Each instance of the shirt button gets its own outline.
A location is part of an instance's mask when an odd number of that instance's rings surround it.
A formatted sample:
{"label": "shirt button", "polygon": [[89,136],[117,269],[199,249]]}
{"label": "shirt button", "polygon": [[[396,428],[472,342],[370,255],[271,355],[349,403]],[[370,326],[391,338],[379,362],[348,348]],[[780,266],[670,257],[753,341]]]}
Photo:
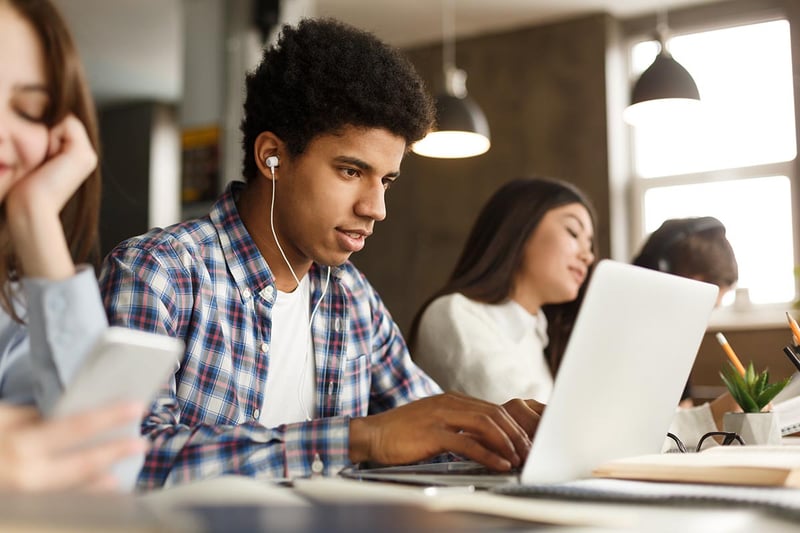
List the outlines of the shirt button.
{"label": "shirt button", "polygon": [[253,412],[253,418],[257,420],[260,416],[260,411],[259,409],[255,409]]}
{"label": "shirt button", "polygon": [[242,290],[242,295],[245,299],[249,299],[251,294],[250,290],[246,288]]}
{"label": "shirt button", "polygon": [[340,332],[342,328],[341,321],[341,320],[338,316],[335,320],[334,327],[336,332]]}
{"label": "shirt button", "polygon": [[262,343],[261,346],[261,351],[264,353],[268,353],[269,349],[269,345],[266,343]]}
{"label": "shirt button", "polygon": [[274,294],[274,287],[270,286],[268,286],[264,289],[264,293],[265,297],[270,298],[272,298]]}

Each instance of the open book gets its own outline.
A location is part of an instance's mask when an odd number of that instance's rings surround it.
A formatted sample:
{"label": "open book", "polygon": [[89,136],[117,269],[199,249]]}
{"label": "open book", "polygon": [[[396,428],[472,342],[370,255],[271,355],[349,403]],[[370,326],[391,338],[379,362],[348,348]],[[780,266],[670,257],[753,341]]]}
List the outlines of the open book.
{"label": "open book", "polygon": [[675,453],[648,455],[615,460],[601,465],[592,471],[593,476],[599,477],[638,480],[761,486],[790,487],[800,488],[800,446],[733,446],[713,447],[698,453]]}

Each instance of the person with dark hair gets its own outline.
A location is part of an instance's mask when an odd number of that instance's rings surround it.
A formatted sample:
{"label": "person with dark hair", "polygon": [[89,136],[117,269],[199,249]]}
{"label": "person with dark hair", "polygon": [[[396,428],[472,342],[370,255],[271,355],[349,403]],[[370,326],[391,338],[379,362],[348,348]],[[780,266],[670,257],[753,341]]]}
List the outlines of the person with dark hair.
{"label": "person with dark hair", "polygon": [[501,403],[513,397],[532,398],[545,404],[549,398],[555,375],[577,312],[586,280],[595,261],[594,240],[595,214],[590,201],[579,189],[564,181],[542,178],[522,178],[506,183],[487,202],[476,219],[449,280],[420,309],[412,324],[409,340],[413,360],[446,390],[454,390],[489,401]]}
{"label": "person with dark hair", "polygon": [[94,109],[73,41],[59,13],[48,0],[0,0],[0,243],[0,470],[0,489],[30,491],[132,484],[135,478],[114,480],[109,476],[111,465],[128,456],[143,456],[143,443],[135,438],[98,441],[100,435],[135,424],[142,410],[131,405],[112,406],[57,420],[47,419],[63,390],[86,359],[96,340],[108,326],[92,265],[84,264],[96,259],[100,184]]}
{"label": "person with dark hair", "polygon": [[538,420],[537,403],[515,399],[501,406],[456,394],[444,394],[411,360],[401,333],[374,289],[348,259],[364,246],[376,223],[386,218],[385,192],[398,177],[400,164],[410,144],[424,136],[432,125],[433,105],[412,65],[395,50],[365,32],[330,19],[306,19],[295,27],[284,26],[277,43],[265,50],[261,64],[248,78],[243,123],[244,183],[234,181],[206,217],[150,232],[122,243],[106,258],[100,280],[111,322],[184,339],[187,348],[174,376],[145,417],[142,430],[154,443],[139,480],[144,489],[230,473],[275,478],[333,474],[353,463],[403,464],[425,460],[447,451],[462,455],[502,472],[522,463]]}
{"label": "person with dark hair", "polygon": [[[738,266],[733,249],[726,236],[726,227],[717,219],[710,216],[679,218],[665,220],[657,230],[650,234],[633,261],[634,265],[713,284],[720,288],[716,305],[719,306],[723,298],[738,283]],[[679,436],[686,445],[695,446],[705,432],[722,429],[722,419],[725,412],[741,410],[728,392],[709,402],[694,407],[691,397],[691,386],[688,382],[681,399],[681,408],[674,417],[670,432]],[[671,446],[672,442],[667,440],[667,445]]]}
{"label": "person with dark hair", "polygon": [[738,282],[738,266],[733,249],[726,236],[726,228],[718,219],[708,216],[666,220],[650,235],[633,261],[635,265],[713,284],[719,286],[718,306],[722,299]]}

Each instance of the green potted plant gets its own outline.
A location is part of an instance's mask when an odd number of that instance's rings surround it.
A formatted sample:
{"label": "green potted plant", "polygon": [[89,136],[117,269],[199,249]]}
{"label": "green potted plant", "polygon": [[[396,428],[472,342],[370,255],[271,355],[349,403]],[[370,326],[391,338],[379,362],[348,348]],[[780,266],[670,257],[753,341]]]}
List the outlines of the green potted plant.
{"label": "green potted plant", "polygon": [[743,412],[739,413],[724,413],[723,425],[724,431],[733,431],[740,435],[746,444],[780,444],[781,435],[777,417],[772,411],[763,411],[775,397],[789,382],[792,377],[770,384],[768,371],[756,372],[751,361],[743,376],[731,362],[727,369],[719,374],[728,390]]}

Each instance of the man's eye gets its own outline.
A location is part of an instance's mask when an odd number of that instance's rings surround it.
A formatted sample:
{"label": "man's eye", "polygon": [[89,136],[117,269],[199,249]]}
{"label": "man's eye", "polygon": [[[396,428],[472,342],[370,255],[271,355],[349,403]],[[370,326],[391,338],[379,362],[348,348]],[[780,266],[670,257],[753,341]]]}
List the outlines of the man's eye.
{"label": "man's eye", "polygon": [[342,171],[346,176],[351,178],[355,178],[360,176],[360,172],[359,170],[354,168],[345,167],[341,169],[343,170]]}

